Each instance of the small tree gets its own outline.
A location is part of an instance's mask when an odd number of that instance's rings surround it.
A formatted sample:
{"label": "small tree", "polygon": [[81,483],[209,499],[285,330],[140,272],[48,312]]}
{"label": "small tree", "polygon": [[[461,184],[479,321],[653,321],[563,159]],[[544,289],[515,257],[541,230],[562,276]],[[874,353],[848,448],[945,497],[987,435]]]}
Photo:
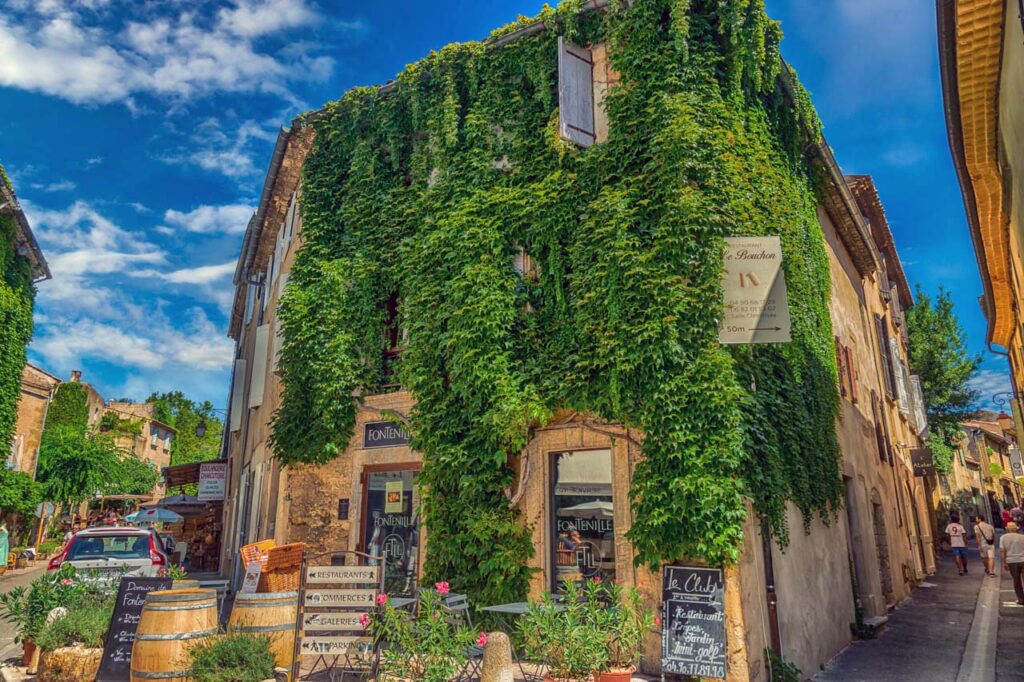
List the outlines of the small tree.
{"label": "small tree", "polygon": [[945,474],[950,470],[952,450],[961,437],[960,423],[975,416],[974,406],[978,397],[977,392],[969,386],[970,379],[977,373],[981,360],[981,355],[972,355],[967,349],[966,335],[954,309],[950,293],[941,287],[934,301],[917,285],[916,290],[916,303],[905,313],[909,338],[909,358],[912,371],[920,377],[932,436],[931,443],[937,470]]}

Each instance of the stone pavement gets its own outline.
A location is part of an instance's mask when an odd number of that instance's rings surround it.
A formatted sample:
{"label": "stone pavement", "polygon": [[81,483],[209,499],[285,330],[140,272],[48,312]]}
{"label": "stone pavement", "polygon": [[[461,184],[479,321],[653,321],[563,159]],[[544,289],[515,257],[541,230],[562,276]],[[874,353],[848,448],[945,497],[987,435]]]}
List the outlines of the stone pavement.
{"label": "stone pavement", "polygon": [[897,680],[906,681],[1008,682],[1012,680],[1024,680],[1024,657],[1021,653],[1024,631],[1024,607],[1016,606],[1009,575],[1002,572],[999,578],[985,578],[976,549],[970,549],[969,574],[961,578],[950,555],[937,558],[937,573],[914,591],[911,597],[890,613],[888,625],[874,640],[853,642],[812,679],[819,681],[869,682]]}

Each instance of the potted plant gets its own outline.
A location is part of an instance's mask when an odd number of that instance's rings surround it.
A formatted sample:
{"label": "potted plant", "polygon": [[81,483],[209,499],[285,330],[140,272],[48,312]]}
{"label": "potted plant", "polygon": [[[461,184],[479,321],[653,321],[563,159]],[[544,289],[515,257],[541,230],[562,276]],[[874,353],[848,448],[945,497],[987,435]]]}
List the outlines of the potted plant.
{"label": "potted plant", "polygon": [[644,636],[656,626],[656,620],[652,610],[645,607],[639,591],[633,586],[624,589],[617,580],[609,584],[592,583],[593,587],[588,590],[588,604],[591,608],[591,617],[596,626],[603,634],[608,652],[608,659],[596,677],[595,682],[629,682],[641,658]]}
{"label": "potted plant", "polygon": [[547,666],[546,682],[583,682],[599,671],[605,669],[609,658],[607,639],[595,619],[597,603],[591,603],[591,594],[596,594],[592,582],[582,589],[574,582],[566,581],[563,599],[556,603],[550,593],[545,593],[539,601],[532,603],[518,623],[527,657]]}
{"label": "potted plant", "polygon": [[361,622],[376,643],[380,643],[382,654],[381,668],[386,680],[414,680],[418,682],[446,682],[458,674],[467,663],[469,649],[472,644],[482,647],[488,642],[485,633],[474,633],[444,605],[449,591],[448,582],[437,582],[432,590],[419,592],[417,608],[412,611],[395,608],[385,593],[377,596],[378,608],[375,613],[362,615]]}
{"label": "potted plant", "polygon": [[190,659],[191,677],[196,682],[260,682],[274,678],[275,661],[269,636],[230,631],[225,634],[199,643],[189,651]]}
{"label": "potted plant", "polygon": [[38,679],[42,682],[90,682],[95,679],[102,656],[103,646],[113,611],[113,593],[100,596],[84,592],[62,609],[65,613],[56,617],[52,611],[37,637],[37,645],[42,651],[39,662]]}

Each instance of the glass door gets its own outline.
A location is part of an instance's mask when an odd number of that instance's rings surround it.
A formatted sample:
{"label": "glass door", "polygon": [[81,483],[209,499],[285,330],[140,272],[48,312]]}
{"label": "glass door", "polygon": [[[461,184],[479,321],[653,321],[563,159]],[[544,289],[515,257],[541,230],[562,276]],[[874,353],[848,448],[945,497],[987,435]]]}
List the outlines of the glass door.
{"label": "glass door", "polygon": [[418,498],[416,490],[417,470],[406,469],[385,471],[364,470],[364,507],[361,550],[373,556],[382,556],[385,560],[385,589],[388,594],[395,595],[413,596],[416,590],[419,552],[419,534]]}

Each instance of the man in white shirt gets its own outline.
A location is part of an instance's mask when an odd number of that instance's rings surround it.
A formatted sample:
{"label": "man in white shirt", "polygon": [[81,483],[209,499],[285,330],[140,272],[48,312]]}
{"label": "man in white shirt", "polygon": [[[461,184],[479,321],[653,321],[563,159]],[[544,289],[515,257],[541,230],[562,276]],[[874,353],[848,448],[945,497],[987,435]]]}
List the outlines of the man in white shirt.
{"label": "man in white shirt", "polygon": [[1019,526],[1013,522],[1009,522],[1006,527],[1006,531],[1000,540],[999,545],[1003,566],[1012,576],[1017,603],[1024,606],[1024,584],[1022,584],[1022,574],[1024,574],[1024,536],[1019,531]]}
{"label": "man in white shirt", "polygon": [[963,525],[960,524],[960,518],[958,512],[953,512],[950,516],[950,523],[946,526],[945,533],[949,536],[951,549],[957,565],[959,573],[962,576],[967,573],[967,567],[966,563],[967,553],[967,532]]}
{"label": "man in white shirt", "polygon": [[975,534],[979,549],[979,553],[982,559],[986,575],[991,577],[995,577],[995,567],[996,533],[995,528],[986,521],[984,516],[978,514],[975,518]]}

